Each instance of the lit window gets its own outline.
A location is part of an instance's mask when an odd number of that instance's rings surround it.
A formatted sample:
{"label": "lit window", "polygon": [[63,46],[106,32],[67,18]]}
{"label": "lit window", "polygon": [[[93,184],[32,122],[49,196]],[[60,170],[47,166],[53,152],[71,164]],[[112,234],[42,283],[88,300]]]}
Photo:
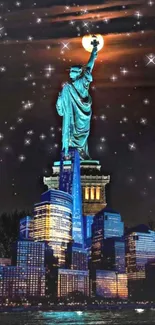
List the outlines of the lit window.
{"label": "lit window", "polygon": [[95,192],[95,191],[94,187],[91,187],[91,200],[94,200]]}
{"label": "lit window", "polygon": [[89,187],[85,187],[85,199],[88,200],[89,200]]}
{"label": "lit window", "polygon": [[100,198],[100,187],[98,185],[96,188],[96,199],[99,200]]}

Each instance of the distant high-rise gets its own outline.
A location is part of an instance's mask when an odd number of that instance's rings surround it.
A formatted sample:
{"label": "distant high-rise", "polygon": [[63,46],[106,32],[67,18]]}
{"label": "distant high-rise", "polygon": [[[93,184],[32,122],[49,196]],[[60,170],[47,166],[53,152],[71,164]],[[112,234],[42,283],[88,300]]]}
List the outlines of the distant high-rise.
{"label": "distant high-rise", "polygon": [[148,227],[143,225],[140,225],[130,230],[126,236],[126,259],[127,269],[128,279],[136,280],[145,278],[145,265],[149,262],[155,261],[155,231],[151,231]]}
{"label": "distant high-rise", "polygon": [[14,266],[10,266],[2,267],[1,265],[0,270],[0,293],[1,297],[13,298],[22,297],[27,297],[34,296],[36,297],[45,296],[45,272],[44,268]]}
{"label": "distant high-rise", "polygon": [[44,241],[48,242],[51,247],[53,251],[54,257],[58,258],[58,265],[61,266],[65,265],[65,253],[67,246],[67,244],[71,241],[72,237],[71,231],[72,229],[72,196],[69,194],[59,190],[50,190],[42,194],[41,199],[41,203],[35,204],[34,211],[34,240],[39,241]]}
{"label": "distant high-rise", "polygon": [[[108,252],[106,242],[107,239],[116,237],[115,240],[117,242],[117,238],[121,238],[124,234],[124,224],[121,219],[121,217],[119,213],[107,208],[105,208],[98,213],[94,216],[94,220],[92,226],[92,263],[93,267],[100,269],[105,267],[105,256]],[[115,255],[115,259],[114,258],[113,264],[119,264],[115,260],[116,259],[120,259],[123,255],[123,245],[118,239],[118,241],[117,245],[112,239],[110,243],[111,251]]]}
{"label": "distant high-rise", "polygon": [[67,268],[74,270],[88,270],[88,254],[86,249],[82,248],[76,247],[72,241],[71,243],[69,243],[67,248],[66,255],[66,264]]}
{"label": "distant high-rise", "polygon": [[108,238],[104,240],[103,249],[103,258],[100,265],[101,267],[101,269],[112,270],[116,271],[120,273],[124,273],[126,272],[125,263],[125,241],[123,237],[111,237],[113,238]]}
{"label": "distant high-rise", "polygon": [[33,218],[29,216],[27,216],[25,217],[20,220],[20,224],[19,237],[21,240],[26,239],[33,239]]}
{"label": "distant high-rise", "polygon": [[0,293],[2,297],[14,298],[21,297],[27,297],[32,296],[39,297],[45,295],[45,266],[44,268],[45,260],[45,243],[41,243],[28,240],[21,240],[16,242],[13,246],[13,256],[12,261],[13,265],[9,266],[1,266],[0,271]]}
{"label": "distant high-rise", "polygon": [[25,241],[26,240],[22,241],[17,241],[13,246],[13,259],[12,261],[14,265],[22,267],[33,267],[44,268],[45,258],[45,243],[43,242]]}

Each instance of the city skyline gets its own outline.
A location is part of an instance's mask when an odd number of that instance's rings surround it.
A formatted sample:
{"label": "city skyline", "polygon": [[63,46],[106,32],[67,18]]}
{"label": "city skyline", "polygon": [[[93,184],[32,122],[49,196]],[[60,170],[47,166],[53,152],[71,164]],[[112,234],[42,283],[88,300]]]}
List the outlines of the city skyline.
{"label": "city skyline", "polygon": [[19,1],[14,3],[10,0],[0,6],[0,13],[2,17],[0,28],[0,76],[1,86],[0,99],[1,103],[0,144],[0,177],[4,187],[0,186],[1,201],[0,212],[6,212],[15,209],[32,209],[34,202],[38,202],[42,190],[40,186],[43,175],[49,175],[48,166],[52,166],[54,161],[59,160],[61,131],[61,122],[57,115],[55,106],[57,94],[63,84],[68,78],[68,70],[72,64],[80,63],[84,65],[88,58],[88,53],[83,49],[81,41],[83,35],[97,33],[103,34],[105,45],[99,54],[94,71],[94,81],[91,87],[91,92],[93,99],[93,116],[91,133],[89,141],[90,153],[93,159],[99,159],[103,169],[111,175],[111,206],[120,212],[126,224],[132,225],[140,223],[147,223],[148,216],[153,217],[155,212],[154,185],[155,172],[154,167],[155,156],[154,151],[154,88],[155,82],[154,75],[155,63],[154,58],[155,50],[153,46],[154,32],[154,19],[153,15],[154,1],[127,1],[114,3],[110,0],[103,4],[99,1],[86,1],[70,2],[53,1],[50,8],[48,1],[43,4],[40,0],[36,5],[31,1],[25,4]]}

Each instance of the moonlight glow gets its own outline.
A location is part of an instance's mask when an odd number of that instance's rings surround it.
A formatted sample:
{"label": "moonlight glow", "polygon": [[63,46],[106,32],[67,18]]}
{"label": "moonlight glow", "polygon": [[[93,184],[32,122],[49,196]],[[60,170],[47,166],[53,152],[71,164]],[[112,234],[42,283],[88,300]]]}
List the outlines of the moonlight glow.
{"label": "moonlight glow", "polygon": [[94,39],[95,38],[98,43],[99,41],[99,45],[97,46],[97,50],[99,51],[103,48],[104,44],[104,40],[102,36],[103,35],[97,34],[96,33],[94,38],[93,35],[87,35],[82,38],[82,44],[85,50],[89,52],[92,52],[93,46],[91,43]]}

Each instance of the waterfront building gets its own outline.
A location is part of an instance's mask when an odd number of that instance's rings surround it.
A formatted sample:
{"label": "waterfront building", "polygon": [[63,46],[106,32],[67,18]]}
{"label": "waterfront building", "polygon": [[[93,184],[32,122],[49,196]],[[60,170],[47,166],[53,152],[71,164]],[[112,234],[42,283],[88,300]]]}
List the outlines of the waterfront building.
{"label": "waterfront building", "polygon": [[96,270],[96,277],[94,283],[95,292],[96,296],[98,296],[109,299],[110,298],[123,299],[127,299],[128,297],[128,292],[127,275],[124,273],[119,274],[118,272],[106,270]]}
{"label": "waterfront building", "polygon": [[155,261],[155,231],[150,230],[147,226],[143,225],[140,225],[130,230],[126,235],[126,261],[128,278],[129,280],[133,280],[144,279],[145,277],[145,267],[147,263]]}
{"label": "waterfront building", "polygon": [[49,190],[41,195],[41,203],[35,204],[34,211],[34,241],[44,241],[48,242],[53,251],[54,257],[58,259],[58,265],[61,266],[65,265],[65,256],[67,245],[72,239],[72,196],[69,194],[59,190]]}
{"label": "waterfront building", "polygon": [[22,240],[26,240],[31,239],[29,240],[33,239],[33,218],[31,216],[27,216],[23,218],[20,221],[19,234],[19,238]]}
{"label": "waterfront building", "polygon": [[150,262],[148,263],[147,263],[145,267],[146,279],[144,283],[145,293],[145,299],[146,299],[150,301],[155,301],[155,262]]}
{"label": "waterfront building", "polygon": [[43,242],[36,242],[28,240],[26,241],[17,241],[13,246],[13,256],[12,261],[14,266],[15,265],[19,267],[34,267],[43,268],[45,263],[45,243]]}
{"label": "waterfront building", "polygon": [[146,284],[146,265],[155,261],[155,232],[151,230],[147,226],[143,225],[139,225],[135,227],[128,230],[125,237],[126,247],[126,267],[128,279],[129,296],[134,300],[142,300],[146,299],[146,291],[147,293]]}
{"label": "waterfront building", "polygon": [[[105,265],[105,256],[106,252],[104,252],[104,249],[106,249],[108,254],[108,252],[106,242],[107,238],[112,238],[116,240],[110,241],[109,239],[111,250],[113,249],[114,255],[116,255],[113,264],[117,265],[118,259],[122,258],[123,250],[123,245],[124,245],[120,239],[118,238],[122,238],[124,234],[124,223],[122,222],[120,214],[111,209],[107,208],[105,208],[95,215],[94,218],[92,226],[92,266],[97,269],[104,269]],[[116,245],[115,241],[117,241],[118,242]]]}
{"label": "waterfront building", "polygon": [[[83,215],[85,216],[89,215],[94,216],[97,212],[106,207],[107,203],[105,190],[106,186],[110,181],[110,176],[104,174],[101,170],[101,166],[99,161],[93,160],[81,160],[80,163],[80,173],[82,193],[82,205]],[[60,164],[60,162],[55,162],[53,168],[53,172],[52,176],[48,177],[44,177],[43,181],[46,186],[47,184],[48,189],[59,189]],[[65,161],[64,167],[67,171],[69,165],[71,165],[70,161]]]}
{"label": "waterfront building", "polygon": [[89,296],[89,271],[75,270],[63,269],[59,269],[58,272],[58,294],[57,294],[59,298],[69,296],[69,295],[79,293],[85,296]]}
{"label": "waterfront building", "polygon": [[104,240],[103,247],[103,257],[100,265],[102,269],[118,271],[120,273],[124,273],[126,272],[125,261],[125,241],[123,237],[111,237],[113,238],[108,238]]}
{"label": "waterfront building", "polygon": [[0,272],[0,280],[1,278],[0,285],[1,290],[0,288],[1,297],[3,298],[7,297],[8,298],[27,297],[31,297],[33,296],[37,297],[44,296],[45,294],[45,269],[43,268],[30,267],[12,266],[7,266],[5,267],[1,267]]}

